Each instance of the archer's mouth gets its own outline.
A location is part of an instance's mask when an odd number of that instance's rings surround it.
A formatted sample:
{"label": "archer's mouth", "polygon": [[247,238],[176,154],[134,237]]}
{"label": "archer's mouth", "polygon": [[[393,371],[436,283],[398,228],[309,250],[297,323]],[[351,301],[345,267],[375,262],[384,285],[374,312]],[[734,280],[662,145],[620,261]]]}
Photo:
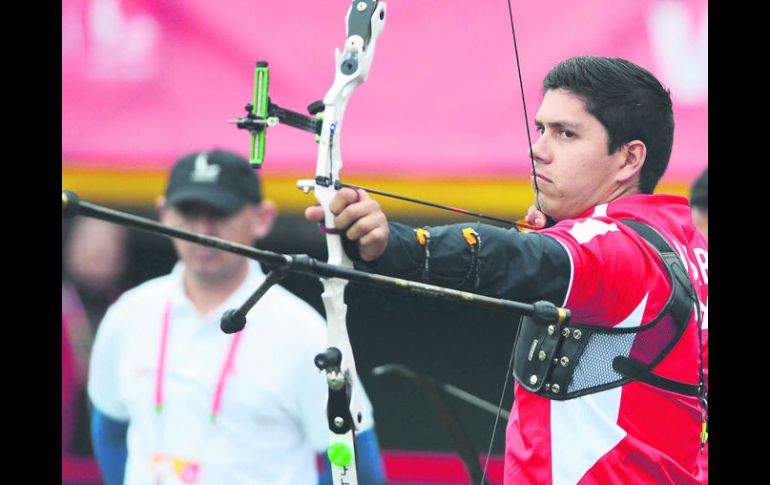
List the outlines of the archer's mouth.
{"label": "archer's mouth", "polygon": [[538,172],[539,173],[531,173],[532,176],[536,177],[538,183],[542,182],[549,183],[553,183],[552,180]]}

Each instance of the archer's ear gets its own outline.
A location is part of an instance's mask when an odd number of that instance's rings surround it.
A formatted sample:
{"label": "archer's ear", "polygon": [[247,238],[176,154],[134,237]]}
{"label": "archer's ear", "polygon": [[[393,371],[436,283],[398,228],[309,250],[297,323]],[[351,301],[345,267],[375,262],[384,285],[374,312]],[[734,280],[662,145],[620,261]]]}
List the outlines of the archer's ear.
{"label": "archer's ear", "polygon": [[647,151],[646,146],[641,140],[632,140],[619,149],[623,156],[617,176],[617,181],[621,184],[638,177],[646,159],[646,155]]}
{"label": "archer's ear", "polygon": [[278,214],[278,209],[275,203],[271,200],[265,199],[259,204],[255,206],[256,216],[256,222],[253,234],[258,241],[268,236],[273,227],[273,226]]}

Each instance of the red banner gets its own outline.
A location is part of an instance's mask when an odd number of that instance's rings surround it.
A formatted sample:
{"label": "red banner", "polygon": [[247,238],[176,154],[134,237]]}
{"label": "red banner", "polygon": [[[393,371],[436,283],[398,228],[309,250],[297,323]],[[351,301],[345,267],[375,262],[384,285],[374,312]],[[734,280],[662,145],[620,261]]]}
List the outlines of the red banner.
{"label": "red banner", "polygon": [[[64,167],[89,165],[149,169],[163,168],[183,152],[219,146],[247,154],[249,136],[225,121],[246,114],[242,106],[251,99],[254,62],[266,59],[271,69],[270,97],[279,106],[303,112],[308,104],[323,97],[334,76],[334,51],[345,39],[345,16],[350,0],[295,2],[231,0],[216,3],[206,0],[62,0],[62,156]],[[347,174],[461,177],[525,176],[529,171],[526,130],[507,9],[504,1],[389,1],[385,29],[378,42],[369,80],[354,93],[346,112],[342,150]],[[623,57],[652,70],[672,91],[676,118],[675,142],[667,180],[692,180],[707,164],[708,121],[707,0],[540,0],[536,2],[514,0],[512,4],[529,118],[533,118],[541,98],[540,81],[553,65],[569,56],[588,54]],[[316,147],[311,134],[280,125],[268,130],[265,167],[277,172],[310,172],[314,168]]]}

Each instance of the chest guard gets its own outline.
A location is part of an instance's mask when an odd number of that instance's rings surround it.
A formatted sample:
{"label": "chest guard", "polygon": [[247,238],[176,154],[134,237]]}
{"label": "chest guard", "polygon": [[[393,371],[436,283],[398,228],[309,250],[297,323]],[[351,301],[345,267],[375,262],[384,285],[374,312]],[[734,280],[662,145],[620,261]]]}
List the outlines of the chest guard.
{"label": "chest guard", "polygon": [[684,333],[697,300],[692,284],[680,259],[669,243],[653,228],[637,221],[623,220],[654,248],[664,262],[672,288],[669,298],[657,316],[645,325],[628,328],[612,328],[574,323],[562,325],[541,323],[530,317],[523,317],[516,337],[514,365],[514,376],[522,387],[540,396],[556,400],[566,400],[620,386],[636,380],[671,391],[691,396],[701,396],[702,386],[678,382],[655,375],[651,371],[672,349]]}

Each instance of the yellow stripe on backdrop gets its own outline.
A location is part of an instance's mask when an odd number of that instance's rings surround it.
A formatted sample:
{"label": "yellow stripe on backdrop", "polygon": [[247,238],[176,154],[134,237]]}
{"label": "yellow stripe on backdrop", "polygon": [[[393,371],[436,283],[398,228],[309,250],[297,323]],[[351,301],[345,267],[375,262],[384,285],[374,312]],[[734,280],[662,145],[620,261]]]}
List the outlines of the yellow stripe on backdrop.
{"label": "yellow stripe on backdrop", "polygon": [[[516,178],[494,178],[411,179],[394,177],[364,177],[356,176],[344,180],[348,183],[504,218],[520,218],[532,203],[532,190],[528,179]],[[165,170],[131,170],[107,168],[62,167],[62,188],[73,191],[81,198],[98,204],[153,208],[157,197],[164,191],[166,176]],[[295,174],[269,172],[263,178],[265,195],[277,203],[282,213],[300,213],[309,205],[316,202],[312,195],[306,195],[296,188],[296,181],[301,178],[307,178],[307,174]],[[378,196],[374,196],[389,215],[396,217],[443,217],[441,210]],[[660,183],[656,192],[688,196],[690,182],[673,182]]]}

